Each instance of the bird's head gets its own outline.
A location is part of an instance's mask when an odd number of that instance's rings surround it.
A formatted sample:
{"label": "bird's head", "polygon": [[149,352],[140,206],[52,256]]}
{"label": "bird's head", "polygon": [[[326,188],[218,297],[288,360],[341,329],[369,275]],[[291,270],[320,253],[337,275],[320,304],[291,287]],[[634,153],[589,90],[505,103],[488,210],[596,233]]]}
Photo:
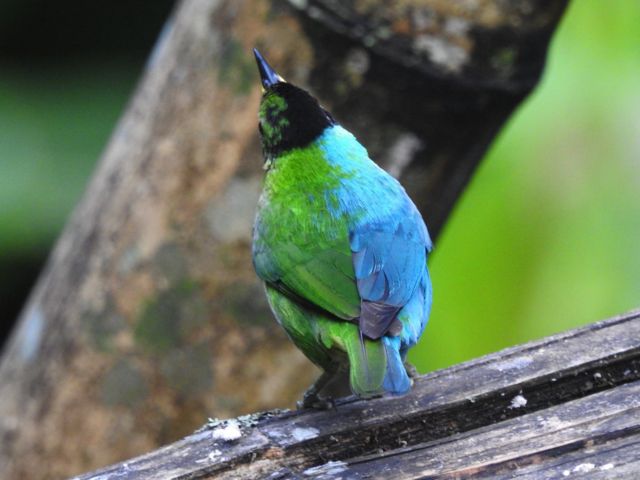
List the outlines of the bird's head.
{"label": "bird's head", "polygon": [[306,91],[287,82],[274,71],[258,51],[254,48],[254,52],[261,78],[263,93],[259,111],[259,129],[266,162],[270,162],[282,153],[298,148],[304,148],[320,136],[326,128],[336,123],[332,116],[320,106],[317,100]]}

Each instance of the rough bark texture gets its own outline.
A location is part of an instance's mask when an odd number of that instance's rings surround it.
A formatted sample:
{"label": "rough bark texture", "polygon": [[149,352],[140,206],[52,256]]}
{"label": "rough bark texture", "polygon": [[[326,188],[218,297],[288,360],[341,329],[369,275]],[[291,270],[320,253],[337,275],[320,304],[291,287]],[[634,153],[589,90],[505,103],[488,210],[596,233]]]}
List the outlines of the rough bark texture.
{"label": "rough bark texture", "polygon": [[253,212],[261,184],[261,158],[256,131],[256,112],[260,93],[250,48],[258,45],[285,77],[314,91],[368,147],[373,157],[404,181],[436,235],[486,147],[508,115],[539,79],[549,39],[566,3],[557,0],[353,1],[183,0],[163,32],[136,93],[109,144],[84,197],[66,227],[4,353],[0,370],[0,478],[57,478],[121,459],[181,437],[208,416],[224,416],[291,404],[316,373],[291,345],[271,318],[260,285],[252,271],[249,248]]}
{"label": "rough bark texture", "polygon": [[[177,443],[135,459],[80,477],[76,480],[121,479],[245,479],[266,478],[283,480],[304,478],[337,479],[501,479],[524,478],[534,480],[566,478],[637,479],[640,456],[640,311],[494,354],[419,378],[412,392],[405,397],[343,401],[334,411],[270,412],[223,422],[213,422]],[[226,436],[234,427],[241,429],[234,437]]]}

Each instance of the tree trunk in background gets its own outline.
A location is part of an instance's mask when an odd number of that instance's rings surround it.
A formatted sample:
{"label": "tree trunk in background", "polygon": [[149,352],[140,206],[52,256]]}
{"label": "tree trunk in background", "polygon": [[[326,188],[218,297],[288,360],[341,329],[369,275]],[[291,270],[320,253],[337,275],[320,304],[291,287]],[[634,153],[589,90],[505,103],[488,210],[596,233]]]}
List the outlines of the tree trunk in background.
{"label": "tree trunk in background", "polygon": [[28,479],[64,477],[146,451],[188,433],[210,416],[224,417],[265,408],[290,406],[316,374],[272,319],[250,260],[251,224],[264,173],[256,127],[260,87],[250,48],[257,45],[285,78],[312,90],[346,127],[354,131],[376,160],[402,179],[436,235],[487,146],[509,114],[539,80],[549,39],[566,3],[558,0],[482,1],[458,0],[349,1],[183,0],[159,41],[140,86],[111,140],[84,197],[66,227],[4,353],[0,370],[0,477]]}

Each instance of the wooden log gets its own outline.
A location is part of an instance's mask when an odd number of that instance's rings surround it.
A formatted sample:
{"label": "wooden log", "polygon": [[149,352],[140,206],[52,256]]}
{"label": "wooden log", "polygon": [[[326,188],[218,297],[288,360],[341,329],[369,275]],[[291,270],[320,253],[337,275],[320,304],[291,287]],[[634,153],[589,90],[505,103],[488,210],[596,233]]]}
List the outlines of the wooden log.
{"label": "wooden log", "polygon": [[392,3],[380,0],[356,1],[182,0],[161,36],[134,97],[113,135],[85,195],[67,225],[3,355],[0,368],[0,478],[58,478],[126,458],[185,435],[207,415],[230,416],[243,412],[292,404],[316,373],[274,324],[251,266],[249,247],[252,218],[262,178],[260,149],[256,132],[256,113],[260,92],[250,48],[258,45],[286,78],[313,90],[368,147],[373,158],[403,180],[436,235],[489,143],[513,109],[535,85],[544,66],[546,47],[567,2],[563,0],[484,1],[480,2],[420,0]]}
{"label": "wooden log", "polygon": [[215,421],[182,440],[149,454],[76,478],[80,480],[118,479],[246,479],[261,478],[282,479],[315,478],[329,479],[490,478],[590,478],[635,478],[640,464],[640,310],[613,319],[516,347],[418,378],[411,393],[403,397],[387,397],[371,400],[346,399],[329,411],[268,412],[224,421]]}

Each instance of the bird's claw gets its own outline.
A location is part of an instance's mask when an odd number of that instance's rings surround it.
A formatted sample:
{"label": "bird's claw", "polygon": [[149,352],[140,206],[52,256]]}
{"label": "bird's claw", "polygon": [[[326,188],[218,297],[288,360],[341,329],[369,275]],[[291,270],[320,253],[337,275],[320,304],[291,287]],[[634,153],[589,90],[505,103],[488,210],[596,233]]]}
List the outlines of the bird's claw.
{"label": "bird's claw", "polygon": [[419,377],[419,373],[416,368],[415,366],[408,362],[404,362],[404,366],[407,373],[408,377],[412,380],[418,377]]}
{"label": "bird's claw", "polygon": [[299,410],[304,409],[310,409],[323,410],[336,409],[335,401],[329,397],[321,397],[316,393],[305,393],[302,400],[297,402],[297,407]]}

